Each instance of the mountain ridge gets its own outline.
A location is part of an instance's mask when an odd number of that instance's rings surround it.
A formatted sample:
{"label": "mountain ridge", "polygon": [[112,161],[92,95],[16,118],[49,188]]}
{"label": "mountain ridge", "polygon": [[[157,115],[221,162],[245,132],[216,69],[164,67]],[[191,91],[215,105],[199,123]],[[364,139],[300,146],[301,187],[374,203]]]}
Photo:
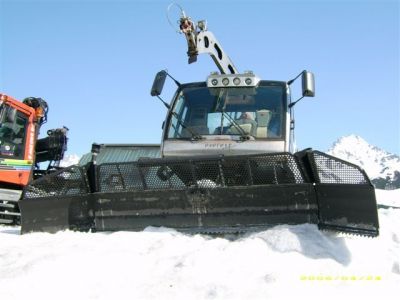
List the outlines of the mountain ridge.
{"label": "mountain ridge", "polygon": [[329,154],[355,164],[364,169],[377,189],[389,189],[400,188],[400,156],[389,152],[378,147],[370,144],[361,137],[353,134],[351,135],[341,137],[335,142],[327,152]]}

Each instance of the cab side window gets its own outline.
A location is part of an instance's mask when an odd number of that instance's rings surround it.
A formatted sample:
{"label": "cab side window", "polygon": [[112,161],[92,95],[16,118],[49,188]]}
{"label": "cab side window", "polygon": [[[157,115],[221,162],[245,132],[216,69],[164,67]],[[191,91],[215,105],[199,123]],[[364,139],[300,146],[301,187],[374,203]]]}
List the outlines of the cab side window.
{"label": "cab side window", "polygon": [[13,120],[9,119],[3,119],[0,128],[0,157],[19,158],[23,159],[25,147],[27,120],[27,116],[19,112],[18,111]]}

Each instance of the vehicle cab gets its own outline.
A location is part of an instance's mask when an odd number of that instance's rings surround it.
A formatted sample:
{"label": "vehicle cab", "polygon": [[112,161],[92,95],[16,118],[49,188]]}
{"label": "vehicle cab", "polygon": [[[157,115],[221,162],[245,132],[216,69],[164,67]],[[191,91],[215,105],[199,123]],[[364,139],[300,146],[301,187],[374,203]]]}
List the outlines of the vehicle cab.
{"label": "vehicle cab", "polygon": [[34,161],[34,154],[35,128],[34,122],[35,114],[35,109],[16,100],[6,95],[0,94],[0,169],[1,183],[21,185],[25,185],[30,181],[31,171]]}
{"label": "vehicle cab", "polygon": [[[292,141],[290,137],[290,87],[288,83],[283,81],[275,81],[261,80],[252,73],[248,72],[243,74],[213,74],[208,77],[206,82],[180,84],[169,106],[169,110],[164,124],[161,150],[163,157],[190,156],[253,154],[272,152],[292,152]],[[153,88],[157,87],[157,75]]]}

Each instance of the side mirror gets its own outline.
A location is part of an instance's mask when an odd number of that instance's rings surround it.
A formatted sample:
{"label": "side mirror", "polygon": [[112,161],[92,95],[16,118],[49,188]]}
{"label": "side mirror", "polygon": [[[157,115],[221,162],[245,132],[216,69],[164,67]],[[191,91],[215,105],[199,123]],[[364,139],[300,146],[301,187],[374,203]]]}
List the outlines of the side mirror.
{"label": "side mirror", "polygon": [[314,97],[315,95],[315,87],[314,74],[311,72],[307,71],[303,71],[302,74],[302,93],[304,97]]}
{"label": "side mirror", "polygon": [[161,95],[165,81],[167,76],[167,72],[163,70],[159,72],[158,72],[155,77],[151,91],[151,96],[157,96]]}

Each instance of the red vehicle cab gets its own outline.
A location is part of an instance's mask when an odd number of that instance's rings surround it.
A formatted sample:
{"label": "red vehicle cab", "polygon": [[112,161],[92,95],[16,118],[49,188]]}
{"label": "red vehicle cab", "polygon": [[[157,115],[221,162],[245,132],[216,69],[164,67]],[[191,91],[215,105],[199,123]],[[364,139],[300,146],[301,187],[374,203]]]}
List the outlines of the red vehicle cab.
{"label": "red vehicle cab", "polygon": [[37,136],[37,117],[41,117],[43,113],[39,109],[35,109],[9,96],[0,93],[0,184],[13,184],[21,186],[25,186],[31,179],[35,155],[35,144]]}

